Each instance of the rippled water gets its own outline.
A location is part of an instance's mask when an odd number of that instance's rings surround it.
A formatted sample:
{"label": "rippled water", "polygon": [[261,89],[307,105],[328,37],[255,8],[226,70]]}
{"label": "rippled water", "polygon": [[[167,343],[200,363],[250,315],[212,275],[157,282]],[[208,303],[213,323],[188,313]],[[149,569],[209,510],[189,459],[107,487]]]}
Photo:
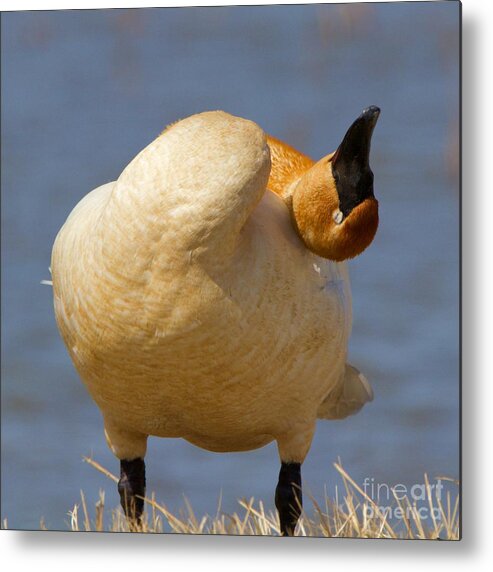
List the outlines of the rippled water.
{"label": "rippled water", "polygon": [[[37,528],[42,515],[50,528],[61,528],[82,487],[91,503],[104,486],[110,505],[119,503],[114,485],[80,459],[89,454],[116,473],[119,467],[104,443],[100,414],[77,378],[57,332],[52,311],[51,289],[39,284],[48,274],[50,250],[57,231],[76,202],[92,188],[116,178],[124,167],[167,123],[196,112],[219,108],[258,122],[264,129],[317,158],[335,149],[351,121],[370,103],[383,108],[373,141],[372,162],[381,212],[380,230],[370,250],[350,264],[354,299],[354,326],[349,356],[372,380],[377,399],[357,416],[338,422],[321,422],[303,471],[304,485],[318,497],[339,482],[332,464],[338,457],[359,483],[367,476],[384,483],[422,483],[424,472],[458,477],[459,378],[458,281],[459,216],[458,149],[458,2],[278,7],[84,11],[2,14],[2,517],[8,517],[10,527]],[[270,507],[279,467],[275,445],[249,453],[220,455],[204,452],[182,441],[150,439],[148,458],[148,485],[172,510],[180,507],[185,494],[198,513],[215,511],[221,489],[224,510],[236,509],[236,497],[262,497]]]}

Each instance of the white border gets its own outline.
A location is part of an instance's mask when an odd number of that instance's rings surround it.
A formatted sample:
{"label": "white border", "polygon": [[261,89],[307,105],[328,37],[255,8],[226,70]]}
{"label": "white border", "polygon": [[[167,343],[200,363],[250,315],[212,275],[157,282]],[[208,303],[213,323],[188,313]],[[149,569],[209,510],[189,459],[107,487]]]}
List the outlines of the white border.
{"label": "white border", "polygon": [[[491,328],[493,293],[492,271],[493,195],[491,168],[493,161],[493,141],[491,73],[493,31],[490,25],[493,2],[482,0],[464,0],[463,121],[463,277],[463,400],[464,412],[463,461],[464,495],[463,541],[459,543],[374,541],[213,537],[110,535],[0,531],[1,564],[14,563],[14,569],[49,570],[53,572],[69,569],[74,571],[103,570],[139,571],[144,569],[177,570],[212,568],[216,571],[271,569],[278,570],[388,570],[394,571],[440,568],[452,571],[469,566],[481,570],[491,567],[493,539],[491,491],[492,461],[493,381],[489,372],[492,349]],[[0,10],[197,5],[223,5],[229,2],[134,2],[124,1],[89,2],[0,0]],[[240,4],[265,4],[259,0]]]}
{"label": "white border", "polygon": [[[0,6],[1,10],[40,10],[63,9],[82,9],[105,8],[128,8],[151,7],[208,6],[218,6],[236,4],[227,0],[215,0],[175,1],[161,2],[153,0],[136,2],[131,0],[107,0],[103,1],[93,0],[78,1],[62,0],[0,0]],[[242,5],[290,4],[325,3],[333,3],[331,2],[302,2],[294,0],[287,0],[275,2],[271,2],[264,0],[241,0],[236,3]],[[367,0],[370,2],[378,2],[382,0]],[[357,0],[349,0],[345,3],[351,3]],[[408,0],[411,1],[428,1],[426,0]]]}

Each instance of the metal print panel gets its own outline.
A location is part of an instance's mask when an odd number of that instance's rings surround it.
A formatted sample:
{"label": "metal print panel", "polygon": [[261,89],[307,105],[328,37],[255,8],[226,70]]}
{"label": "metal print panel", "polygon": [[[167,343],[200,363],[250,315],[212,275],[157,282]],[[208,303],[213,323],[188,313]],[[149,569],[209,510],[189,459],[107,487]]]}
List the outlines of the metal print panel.
{"label": "metal print panel", "polygon": [[460,6],[459,2],[396,3],[24,12],[2,13],[2,332],[2,527],[11,529],[460,540],[459,206],[460,202]]}

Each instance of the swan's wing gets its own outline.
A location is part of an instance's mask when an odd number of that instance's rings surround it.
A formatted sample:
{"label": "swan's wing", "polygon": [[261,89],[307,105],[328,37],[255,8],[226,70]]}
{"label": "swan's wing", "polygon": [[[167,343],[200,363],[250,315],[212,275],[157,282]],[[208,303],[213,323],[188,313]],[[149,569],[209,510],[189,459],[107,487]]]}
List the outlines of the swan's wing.
{"label": "swan's wing", "polygon": [[[97,271],[97,265],[92,258],[95,249],[90,246],[101,242],[101,238],[96,230],[98,222],[114,188],[115,182],[110,182],[95,189],[86,195],[73,209],[56,237],[51,256],[51,268],[55,313],[62,336],[70,350],[73,342],[72,338],[73,332],[77,330],[72,321],[74,316],[88,301],[88,297],[84,295],[82,285],[87,280],[89,271]],[[97,296],[96,290],[93,294]]]}
{"label": "swan's wing", "polygon": [[264,132],[255,123],[221,112],[206,112],[185,119],[174,124],[137,156],[124,171],[118,180],[106,214],[111,219],[125,220],[125,228],[129,241],[143,239],[143,232],[149,232],[154,236],[168,237],[176,251],[191,250],[202,247],[218,252],[234,241],[251,213],[265,192],[270,170],[270,153]]}
{"label": "swan's wing", "polygon": [[373,392],[370,384],[365,376],[356,368],[346,363],[344,374],[340,384],[327,396],[320,406],[317,413],[317,417],[321,419],[342,419],[348,416],[356,413],[368,402],[373,401]]}

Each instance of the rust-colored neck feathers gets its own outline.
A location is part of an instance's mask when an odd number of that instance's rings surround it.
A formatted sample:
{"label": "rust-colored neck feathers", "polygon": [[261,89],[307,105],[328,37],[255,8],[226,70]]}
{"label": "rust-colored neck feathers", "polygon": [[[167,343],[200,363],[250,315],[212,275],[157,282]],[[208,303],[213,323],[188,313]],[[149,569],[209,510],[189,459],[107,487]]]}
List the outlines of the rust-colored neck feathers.
{"label": "rust-colored neck feathers", "polygon": [[311,158],[301,153],[292,147],[280,140],[271,136],[267,136],[267,140],[271,153],[271,170],[268,184],[268,188],[286,200],[293,189],[292,184],[308,171],[315,163]]}
{"label": "rust-colored neck feathers", "polygon": [[291,211],[297,232],[309,250],[322,257],[336,261],[341,261],[357,256],[367,248],[374,238],[378,225],[378,203],[374,197],[368,197],[352,209],[349,215],[344,218],[339,209],[339,197],[334,179],[331,161],[333,154],[328,155],[316,162],[279,140],[269,136],[268,141],[271,151],[272,166],[268,185],[269,189],[282,197]]}

